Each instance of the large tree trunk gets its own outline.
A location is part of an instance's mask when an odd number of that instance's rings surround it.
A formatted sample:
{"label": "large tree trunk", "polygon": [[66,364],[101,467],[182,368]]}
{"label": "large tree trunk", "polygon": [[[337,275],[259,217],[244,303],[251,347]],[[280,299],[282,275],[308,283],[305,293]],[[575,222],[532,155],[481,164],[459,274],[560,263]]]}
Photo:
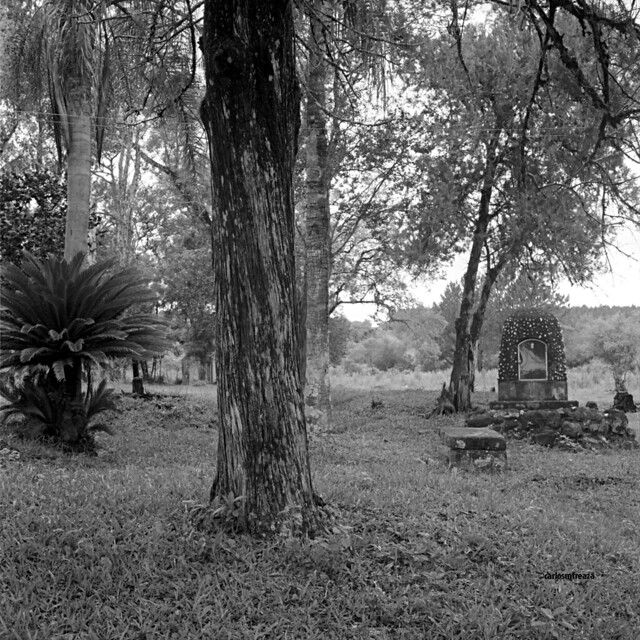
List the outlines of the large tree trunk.
{"label": "large tree trunk", "polygon": [[207,90],[201,111],[209,142],[216,215],[212,225],[216,290],[216,306],[219,433],[217,474],[210,497],[241,497],[240,525],[252,532],[298,529],[307,532],[315,527],[317,517],[310,472],[302,386],[299,373],[294,252],[293,168],[299,122],[299,95],[295,75],[292,3],[288,0],[264,0],[255,3],[239,0],[205,0],[203,47]]}
{"label": "large tree trunk", "polygon": [[306,248],[305,268],[307,297],[306,318],[306,367],[305,396],[307,425],[311,429],[326,430],[330,424],[331,409],[330,388],[328,375],[329,367],[328,295],[330,264],[330,230],[329,187],[326,110],[326,87],[327,66],[324,55],[326,26],[322,18],[330,12],[330,3],[325,0],[315,0],[310,15],[309,64],[307,90],[307,107],[308,135],[306,145],[306,185],[307,197],[305,242]]}

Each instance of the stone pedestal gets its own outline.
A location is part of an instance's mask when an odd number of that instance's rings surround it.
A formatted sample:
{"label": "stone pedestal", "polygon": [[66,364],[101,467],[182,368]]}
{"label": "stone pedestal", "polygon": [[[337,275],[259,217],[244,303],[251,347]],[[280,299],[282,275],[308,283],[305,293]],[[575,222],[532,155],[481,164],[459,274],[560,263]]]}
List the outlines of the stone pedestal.
{"label": "stone pedestal", "polygon": [[499,381],[498,386],[498,396],[501,401],[512,401],[525,399],[534,401],[549,400],[565,401],[568,399],[567,380],[542,380],[538,381],[516,380],[511,381]]}
{"label": "stone pedestal", "polygon": [[498,472],[507,468],[506,440],[502,435],[490,429],[483,428],[451,427],[442,430],[441,435],[443,442],[449,449],[448,459],[450,466],[460,468],[492,472]]}
{"label": "stone pedestal", "polygon": [[540,410],[573,409],[579,406],[579,401],[559,400],[519,400],[503,401],[499,400],[488,403],[491,410],[507,411],[511,412],[523,410],[525,411]]}

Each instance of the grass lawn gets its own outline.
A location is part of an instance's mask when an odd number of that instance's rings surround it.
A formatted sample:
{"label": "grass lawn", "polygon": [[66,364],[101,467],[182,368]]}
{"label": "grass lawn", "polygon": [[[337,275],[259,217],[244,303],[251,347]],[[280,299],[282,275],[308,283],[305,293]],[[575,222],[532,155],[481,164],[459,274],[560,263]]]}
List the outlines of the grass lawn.
{"label": "grass lawn", "polygon": [[[448,470],[436,428],[461,418],[426,419],[438,393],[412,390],[375,390],[384,407],[371,409],[371,391],[335,388],[334,423],[341,432],[311,438],[311,456],[315,485],[336,519],[333,532],[318,540],[258,540],[199,530],[193,516],[206,501],[214,471],[217,434],[211,387],[201,387],[198,392],[158,402],[120,398],[118,412],[107,416],[117,435],[100,435],[100,456],[67,457],[41,445],[0,433],[0,438],[20,451],[20,457],[3,456],[0,462],[0,640],[99,640],[375,638],[438,639],[576,638],[633,639],[640,637],[640,450],[551,451],[521,442],[509,442],[509,470],[502,475],[486,476]],[[574,572],[584,577],[553,578]]]}

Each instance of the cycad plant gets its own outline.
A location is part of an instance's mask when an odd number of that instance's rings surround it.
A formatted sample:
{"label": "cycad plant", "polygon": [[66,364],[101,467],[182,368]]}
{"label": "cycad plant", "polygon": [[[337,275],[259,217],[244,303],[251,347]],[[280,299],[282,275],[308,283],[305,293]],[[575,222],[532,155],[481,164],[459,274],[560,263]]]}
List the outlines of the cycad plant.
{"label": "cycad plant", "polygon": [[68,443],[75,443],[86,437],[92,415],[110,406],[109,392],[103,383],[95,393],[89,388],[83,393],[82,382],[83,368],[105,365],[111,359],[123,357],[145,358],[166,348],[165,326],[156,316],[146,313],[131,313],[132,308],[156,301],[156,295],[136,268],[116,268],[113,259],[85,267],[84,256],[80,253],[69,262],[51,256],[43,262],[26,253],[21,269],[10,264],[2,267],[0,370],[9,370],[28,380],[7,410],[19,411],[44,423],[48,432]]}

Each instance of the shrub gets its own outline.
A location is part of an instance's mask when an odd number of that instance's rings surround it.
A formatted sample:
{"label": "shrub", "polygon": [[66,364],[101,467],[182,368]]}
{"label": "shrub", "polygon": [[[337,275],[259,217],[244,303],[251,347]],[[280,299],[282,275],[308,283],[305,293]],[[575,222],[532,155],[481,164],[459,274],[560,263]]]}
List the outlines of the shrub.
{"label": "shrub", "polygon": [[14,393],[4,391],[12,403],[4,410],[24,414],[42,422],[46,431],[68,443],[77,443],[86,438],[91,416],[109,406],[109,392],[102,383],[94,393],[89,382],[86,393],[82,388],[82,373],[94,367],[101,367],[118,357],[140,358],[162,351],[166,346],[164,325],[151,314],[129,312],[134,306],[156,301],[156,297],[145,278],[134,268],[115,269],[113,259],[83,268],[83,257],[80,253],[70,262],[51,256],[43,262],[26,253],[23,266],[5,265],[2,270],[3,288],[1,315],[0,370],[8,370],[28,381]]}
{"label": "shrub", "polygon": [[640,370],[640,319],[637,315],[628,317],[621,314],[617,314],[610,318],[600,320],[592,326],[593,346],[594,354],[608,365],[614,380],[616,392],[627,393],[626,381],[628,374]]}
{"label": "shrub", "polygon": [[407,350],[406,345],[397,337],[388,331],[380,330],[375,332],[361,342],[351,346],[348,353],[348,358],[353,362],[361,364],[367,364],[381,371],[386,371],[393,368],[401,370],[414,368]]}

